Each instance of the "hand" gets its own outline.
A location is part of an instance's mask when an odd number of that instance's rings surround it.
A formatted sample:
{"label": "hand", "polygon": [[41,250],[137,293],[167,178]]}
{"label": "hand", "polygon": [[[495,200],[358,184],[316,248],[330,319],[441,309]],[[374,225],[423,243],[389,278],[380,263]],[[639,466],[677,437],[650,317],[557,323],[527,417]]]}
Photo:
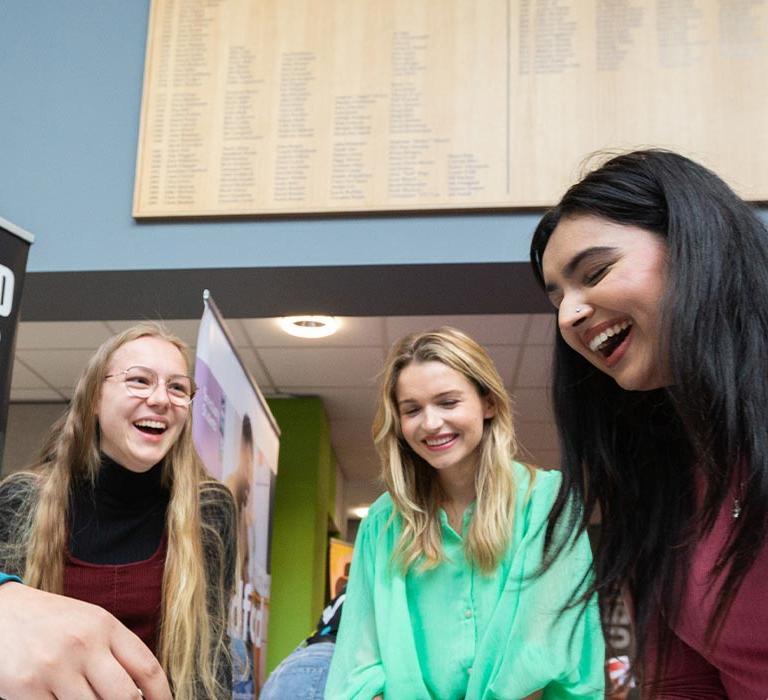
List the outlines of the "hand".
{"label": "hand", "polygon": [[540,690],[529,695],[522,699],[523,700],[539,700],[542,696],[543,692],[544,691]]}
{"label": "hand", "polygon": [[172,696],[164,673],[157,660],[140,639],[102,608],[78,600],[44,592],[13,582],[0,585],[0,697],[10,700],[48,700],[52,697],[62,700],[108,698],[145,698],[149,700],[171,700]]}

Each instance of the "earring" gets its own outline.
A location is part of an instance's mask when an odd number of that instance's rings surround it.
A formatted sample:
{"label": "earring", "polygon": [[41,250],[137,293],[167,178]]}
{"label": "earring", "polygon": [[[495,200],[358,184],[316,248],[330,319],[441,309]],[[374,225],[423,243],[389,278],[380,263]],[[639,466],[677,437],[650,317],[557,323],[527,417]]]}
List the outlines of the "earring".
{"label": "earring", "polygon": [[578,305],[575,309],[575,311],[578,315],[583,309],[583,307],[579,306]]}

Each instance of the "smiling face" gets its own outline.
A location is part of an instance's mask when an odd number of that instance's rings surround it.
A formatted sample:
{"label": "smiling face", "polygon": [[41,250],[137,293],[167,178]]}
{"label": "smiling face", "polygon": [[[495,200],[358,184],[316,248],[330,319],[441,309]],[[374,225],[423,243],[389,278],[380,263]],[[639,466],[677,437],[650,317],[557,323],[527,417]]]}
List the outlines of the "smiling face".
{"label": "smiling face", "polygon": [[401,370],[397,381],[395,393],[402,435],[412,450],[437,470],[473,471],[477,468],[480,444],[483,434],[484,420],[495,415],[490,400],[481,397],[476,388],[463,374],[438,361],[412,362]]}
{"label": "smiling face", "polygon": [[627,390],[650,390],[671,384],[668,367],[661,354],[661,304],[666,285],[667,249],[663,237],[639,227],[618,224],[595,216],[577,216],[562,219],[551,235],[543,255],[543,274],[549,298],[558,310],[559,329],[568,345]]}
{"label": "smiling face", "polygon": [[102,385],[96,411],[100,432],[100,451],[131,471],[144,472],[162,460],[179,437],[189,411],[189,406],[177,406],[169,401],[164,382],[160,381],[148,398],[140,398],[129,395],[124,385],[122,371],[136,365],[153,369],[161,380],[176,375],[186,375],[188,371],[187,364],[180,350],[174,344],[157,337],[145,336],[121,345],[113,354],[107,366],[107,375],[118,375],[105,380]]}

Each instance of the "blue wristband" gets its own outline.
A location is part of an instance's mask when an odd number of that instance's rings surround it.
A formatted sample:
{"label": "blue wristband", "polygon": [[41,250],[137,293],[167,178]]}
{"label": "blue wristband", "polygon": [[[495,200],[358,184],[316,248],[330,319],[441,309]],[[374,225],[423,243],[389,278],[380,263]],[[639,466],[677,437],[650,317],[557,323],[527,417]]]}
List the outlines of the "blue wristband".
{"label": "blue wristband", "polygon": [[17,582],[22,583],[21,579],[17,576],[6,574],[0,571],[0,585],[1,585],[7,582]]}

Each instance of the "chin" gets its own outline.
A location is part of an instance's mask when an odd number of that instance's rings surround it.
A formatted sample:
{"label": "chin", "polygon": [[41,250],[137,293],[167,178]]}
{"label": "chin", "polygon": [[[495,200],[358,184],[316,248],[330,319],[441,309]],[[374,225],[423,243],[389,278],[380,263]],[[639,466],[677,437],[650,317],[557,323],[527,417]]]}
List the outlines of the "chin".
{"label": "chin", "polygon": [[665,381],[660,378],[629,377],[625,378],[617,377],[613,378],[619,386],[626,391],[636,391],[643,392],[652,391],[670,386],[671,382]]}
{"label": "chin", "polygon": [[162,461],[166,453],[162,453],[143,455],[136,455],[131,458],[131,467],[126,467],[133,471],[138,472],[145,472],[151,469],[153,466]]}

